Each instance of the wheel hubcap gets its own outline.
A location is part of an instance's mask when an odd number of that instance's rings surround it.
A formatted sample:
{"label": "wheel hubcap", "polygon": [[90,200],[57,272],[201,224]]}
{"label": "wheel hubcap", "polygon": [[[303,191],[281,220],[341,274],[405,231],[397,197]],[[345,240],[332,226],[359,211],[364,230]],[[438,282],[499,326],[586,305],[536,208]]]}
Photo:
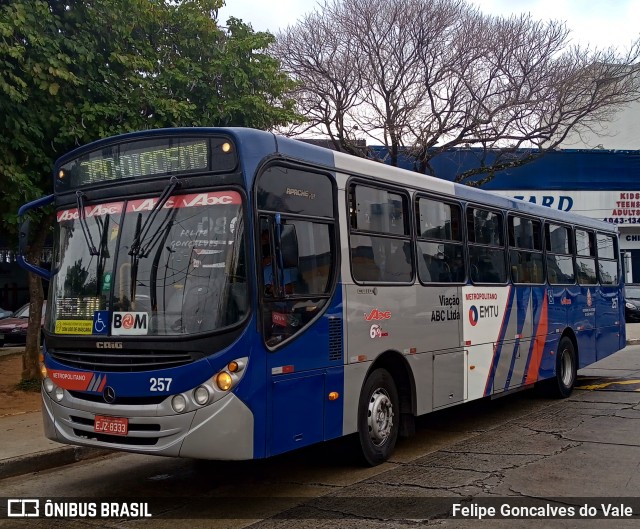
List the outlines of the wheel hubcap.
{"label": "wheel hubcap", "polygon": [[565,387],[570,387],[572,383],[573,379],[573,374],[572,357],[569,351],[565,349],[562,353],[561,364],[561,378],[562,382]]}
{"label": "wheel hubcap", "polygon": [[368,407],[368,415],[367,419],[370,438],[375,446],[380,446],[386,442],[390,435],[393,427],[393,418],[394,414],[391,401],[387,392],[383,388],[378,388],[371,396]]}

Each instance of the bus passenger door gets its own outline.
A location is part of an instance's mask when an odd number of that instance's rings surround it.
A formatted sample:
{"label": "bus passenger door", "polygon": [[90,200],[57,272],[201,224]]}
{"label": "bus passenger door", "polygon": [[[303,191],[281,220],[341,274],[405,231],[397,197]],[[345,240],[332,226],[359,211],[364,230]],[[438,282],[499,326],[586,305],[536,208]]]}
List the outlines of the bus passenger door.
{"label": "bus passenger door", "polygon": [[596,303],[596,347],[597,361],[617,351],[622,345],[620,341],[621,328],[624,324],[624,298],[621,291],[621,268],[618,260],[619,252],[617,238],[609,234],[597,233],[598,277],[600,285]]}
{"label": "bus passenger door", "polygon": [[299,218],[271,217],[261,216],[260,233],[260,261],[263,265],[259,280],[261,288],[262,335],[267,352],[268,402],[268,422],[267,455],[274,455],[341,435],[342,429],[342,400],[329,401],[328,396],[331,392],[343,395],[342,314],[341,292],[339,288],[331,297],[332,284],[335,279],[335,252],[330,251],[334,245],[333,226],[330,222],[317,222]]}
{"label": "bus passenger door", "polygon": [[334,310],[341,304],[333,304],[328,312],[304,331],[294,341],[269,354],[267,361],[268,397],[269,432],[267,446],[267,455],[274,455],[322,441],[338,437],[342,434],[343,398],[332,400],[328,397],[333,392],[340,397],[344,396],[342,355],[342,317]]}
{"label": "bus passenger door", "polygon": [[596,314],[596,360],[602,359],[608,356],[620,348],[619,339],[623,307],[620,306],[625,302],[620,298],[618,285],[612,286],[602,285],[597,289]]}
{"label": "bus passenger door", "polygon": [[[563,286],[549,285],[547,289],[548,317],[548,334],[546,342],[546,346],[551,350],[555,351],[562,332],[566,328],[568,320],[568,304],[572,302],[570,297],[567,296],[567,289]],[[552,371],[546,370],[545,376],[551,376],[555,367],[550,365],[546,367]]]}
{"label": "bus passenger door", "polygon": [[570,307],[570,321],[575,332],[577,341],[579,357],[579,368],[592,364],[597,360],[596,355],[596,337],[597,289],[596,285],[591,285],[585,286],[575,285],[567,289],[576,293],[570,298],[574,301]]}

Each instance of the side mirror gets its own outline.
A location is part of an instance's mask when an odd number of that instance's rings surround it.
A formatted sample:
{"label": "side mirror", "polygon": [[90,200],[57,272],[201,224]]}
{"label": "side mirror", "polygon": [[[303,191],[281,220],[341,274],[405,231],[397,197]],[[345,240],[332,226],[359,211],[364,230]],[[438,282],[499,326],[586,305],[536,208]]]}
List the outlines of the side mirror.
{"label": "side mirror", "polygon": [[29,234],[30,222],[29,218],[24,216],[28,211],[38,209],[54,202],[54,195],[52,194],[28,203],[19,208],[18,214],[18,218],[24,218],[20,225],[18,247],[19,249],[17,261],[20,266],[33,273],[45,279],[49,280],[51,276],[51,272],[43,268],[28,262],[25,257],[28,249],[29,241]]}
{"label": "side mirror", "polygon": [[22,257],[26,254],[28,247],[29,236],[30,226],[30,218],[25,218],[22,222],[20,226],[19,233],[19,242],[18,240],[19,248],[19,253]]}

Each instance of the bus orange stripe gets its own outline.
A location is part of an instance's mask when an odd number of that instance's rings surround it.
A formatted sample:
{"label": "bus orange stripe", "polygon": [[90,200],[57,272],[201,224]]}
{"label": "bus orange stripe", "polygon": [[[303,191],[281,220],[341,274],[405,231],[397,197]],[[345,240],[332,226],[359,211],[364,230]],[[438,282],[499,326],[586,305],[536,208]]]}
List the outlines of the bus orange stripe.
{"label": "bus orange stripe", "polygon": [[548,323],[547,300],[547,295],[545,291],[539,324],[533,346],[532,356],[526,378],[526,384],[535,383],[538,379],[538,375],[541,362],[547,337]]}

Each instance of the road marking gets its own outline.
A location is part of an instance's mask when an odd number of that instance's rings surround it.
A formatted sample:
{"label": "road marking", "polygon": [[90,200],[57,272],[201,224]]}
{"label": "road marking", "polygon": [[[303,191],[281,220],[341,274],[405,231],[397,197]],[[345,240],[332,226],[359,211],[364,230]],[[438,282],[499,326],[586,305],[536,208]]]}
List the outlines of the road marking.
{"label": "road marking", "polygon": [[586,378],[579,379],[575,387],[577,389],[592,391],[596,391],[600,390],[605,391],[615,391],[636,392],[640,392],[640,379],[629,379],[610,377],[584,377]]}

